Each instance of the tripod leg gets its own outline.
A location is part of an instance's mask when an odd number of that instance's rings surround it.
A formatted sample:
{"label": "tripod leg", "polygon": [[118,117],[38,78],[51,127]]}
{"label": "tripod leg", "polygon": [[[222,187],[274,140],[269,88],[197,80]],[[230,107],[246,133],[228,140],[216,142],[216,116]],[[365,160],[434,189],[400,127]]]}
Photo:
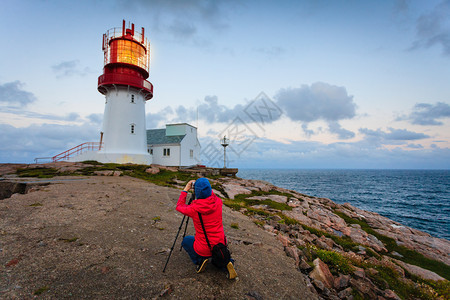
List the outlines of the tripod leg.
{"label": "tripod leg", "polygon": [[[186,237],[187,226],[188,228],[189,216],[186,221],[184,232],[182,241],[183,240],[184,240],[185,235]],[[180,252],[182,249],[182,244],[180,247]]]}
{"label": "tripod leg", "polygon": [[[164,267],[163,272],[164,273],[170,258],[174,248],[176,241],[181,230],[186,216],[184,216],[180,225],[174,241],[169,253],[169,255],[166,262]],[[188,218],[189,220],[189,217]]]}

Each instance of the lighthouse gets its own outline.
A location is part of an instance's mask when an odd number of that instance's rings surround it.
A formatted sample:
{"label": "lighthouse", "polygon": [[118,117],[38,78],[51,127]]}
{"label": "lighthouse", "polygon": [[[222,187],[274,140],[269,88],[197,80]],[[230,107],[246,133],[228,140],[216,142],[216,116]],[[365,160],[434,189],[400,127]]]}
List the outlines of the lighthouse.
{"label": "lighthouse", "polygon": [[145,36],[143,26],[140,32],[136,32],[133,24],[128,29],[123,19],[122,28],[114,28],[107,31],[103,36],[102,49],[104,53],[104,63],[103,74],[98,77],[98,91],[105,96],[105,106],[102,131],[100,135],[100,150],[95,154],[95,159],[100,162],[148,164],[152,163],[152,156],[148,153],[146,129],[145,103],[153,97],[153,85],[148,81],[150,61],[150,45]]}

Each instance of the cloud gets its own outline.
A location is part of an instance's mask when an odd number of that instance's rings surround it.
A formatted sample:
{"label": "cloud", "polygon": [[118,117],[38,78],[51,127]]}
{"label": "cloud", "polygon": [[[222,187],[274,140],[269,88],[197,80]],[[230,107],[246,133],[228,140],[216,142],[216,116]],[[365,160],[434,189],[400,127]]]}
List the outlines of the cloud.
{"label": "cloud", "polygon": [[140,11],[144,10],[151,14],[150,18],[153,23],[151,27],[154,31],[159,31],[163,33],[167,33],[179,41],[193,40],[196,45],[201,45],[208,44],[211,38],[201,38],[208,30],[214,34],[221,33],[229,27],[228,15],[237,7],[241,5],[238,1],[195,0],[175,0],[171,1],[161,0],[148,1],[148,0],[129,1],[119,0],[118,3],[122,8],[134,11]]}
{"label": "cloud", "polygon": [[32,119],[38,119],[50,121],[65,121],[69,122],[82,121],[82,120],[81,116],[77,113],[69,113],[65,115],[44,114],[36,112],[25,110],[23,108],[13,107],[8,107],[1,110],[3,111],[1,112],[13,114],[19,116],[21,116]]}
{"label": "cloud", "polygon": [[20,108],[25,106],[37,100],[33,93],[23,90],[24,84],[19,81],[11,82],[0,84],[0,104],[4,103],[12,108]]}
{"label": "cloud", "polygon": [[99,130],[90,124],[85,123],[81,125],[68,125],[46,124],[38,125],[34,124],[30,126],[22,128],[17,128],[10,125],[0,124],[0,132],[3,132],[0,136],[0,161],[6,163],[18,162],[27,163],[34,162],[34,158],[41,157],[51,157],[80,144],[89,141],[99,141]]}
{"label": "cloud", "polygon": [[162,128],[165,124],[169,123],[173,123],[169,120],[174,113],[171,107],[165,107],[165,108],[157,112],[153,113],[147,113],[146,116],[146,128],[149,129]]}
{"label": "cloud", "polygon": [[413,109],[412,113],[406,116],[402,116],[397,118],[397,120],[409,120],[412,124],[421,125],[443,125],[443,122],[437,120],[439,119],[450,118],[450,105],[446,103],[440,102],[435,103],[437,104],[420,103],[416,104]]}
{"label": "cloud", "polygon": [[[273,140],[260,138],[254,141],[254,143],[238,156],[229,152],[230,167],[249,168],[274,168],[278,169],[291,168],[367,168],[382,169],[391,168],[414,169],[435,169],[450,168],[450,148],[423,149],[419,148],[405,150],[400,148],[388,149],[367,141],[353,142],[341,142],[328,144],[312,141],[296,141],[286,144],[277,142]],[[220,158],[224,156],[218,145],[217,150],[217,164],[221,164]],[[208,157],[202,156],[202,163],[208,164]],[[206,145],[204,140],[201,140],[202,146]]]}
{"label": "cloud", "polygon": [[377,129],[376,131],[365,128],[360,128],[359,132],[366,135],[366,136],[380,139],[384,141],[407,141],[418,140],[423,139],[431,137],[425,134],[413,132],[406,129],[400,129],[388,128],[390,132],[386,132],[381,130],[382,129]]}
{"label": "cloud", "polygon": [[329,127],[329,130],[330,132],[338,135],[339,139],[350,139],[354,137],[355,135],[355,133],[351,131],[345,129],[341,127],[341,125],[337,122],[330,122],[328,123]]}
{"label": "cloud", "polygon": [[431,12],[421,15],[416,22],[416,31],[417,39],[413,43],[409,50],[415,50],[419,48],[429,48],[435,46],[440,46],[444,55],[446,56],[450,56],[450,21],[448,17],[448,13],[450,10],[450,0],[445,0],[435,6]]}
{"label": "cloud", "polygon": [[356,105],[353,100],[353,96],[349,95],[344,87],[340,87],[321,82],[311,84],[311,86],[303,85],[299,88],[292,88],[282,89],[275,95],[276,103],[292,121],[299,121],[303,123],[302,127],[305,134],[309,136],[315,132],[307,129],[307,124],[314,121],[323,120],[328,123],[329,131],[334,134],[337,134],[340,139],[348,139],[354,137],[354,133],[341,127],[339,120],[352,119],[356,114]]}
{"label": "cloud", "polygon": [[284,111],[290,119],[305,122],[311,122],[319,120],[331,121],[335,122],[340,120],[353,118],[355,115],[356,105],[353,101],[353,96],[349,96],[345,88],[336,86],[321,82],[317,82],[309,86],[304,84],[299,88],[293,88],[281,89],[275,96],[277,103]]}
{"label": "cloud", "polygon": [[80,64],[79,60],[72,60],[70,61],[65,61],[58,64],[54,65],[51,67],[54,72],[55,73],[57,78],[60,78],[76,76],[85,76],[88,74],[94,72],[87,67],[83,68],[80,65]]}
{"label": "cloud", "polygon": [[102,124],[103,118],[103,114],[98,113],[96,114],[92,114],[87,116],[87,119],[91,122],[89,123],[96,124]]}

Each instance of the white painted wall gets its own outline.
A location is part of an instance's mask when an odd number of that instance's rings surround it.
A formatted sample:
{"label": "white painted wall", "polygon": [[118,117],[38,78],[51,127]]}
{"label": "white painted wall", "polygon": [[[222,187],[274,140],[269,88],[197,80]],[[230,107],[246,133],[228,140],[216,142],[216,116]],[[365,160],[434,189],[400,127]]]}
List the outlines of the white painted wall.
{"label": "white painted wall", "polygon": [[87,153],[73,158],[72,161],[81,161],[87,158],[99,161],[105,163],[113,162],[114,163],[125,163],[148,164],[152,164],[152,157],[147,151],[147,142],[145,122],[145,99],[136,88],[118,86],[115,88],[111,88],[105,96],[106,101],[103,122],[103,146],[101,150],[95,153]]}
{"label": "white painted wall", "polygon": [[[185,138],[181,142],[181,148],[182,150],[180,158],[180,166],[190,166],[200,164],[200,150],[201,150],[199,142],[197,138],[197,128],[190,126],[186,126],[186,134]],[[190,155],[191,150],[193,150],[193,156]]]}
{"label": "white painted wall", "polygon": [[[104,145],[101,152],[108,153],[118,153],[141,154],[147,153],[146,131],[145,124],[145,101],[143,97],[136,89],[132,88],[117,87],[117,89],[110,89],[106,95],[106,99],[103,123],[103,141]],[[130,129],[134,124],[134,132]],[[134,95],[134,101],[131,100]]]}
{"label": "white painted wall", "polygon": [[[152,163],[167,166],[180,166],[180,145],[177,145],[172,144],[168,145],[160,145],[154,146],[152,147],[153,151]],[[170,149],[170,156],[164,156],[164,149]]]}

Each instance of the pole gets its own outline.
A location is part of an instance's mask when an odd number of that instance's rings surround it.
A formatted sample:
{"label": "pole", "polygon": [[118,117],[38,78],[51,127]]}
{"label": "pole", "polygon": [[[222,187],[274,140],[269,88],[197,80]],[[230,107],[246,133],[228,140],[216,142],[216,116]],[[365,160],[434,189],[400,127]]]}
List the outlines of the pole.
{"label": "pole", "polygon": [[226,146],[224,146],[224,168],[226,168]]}

